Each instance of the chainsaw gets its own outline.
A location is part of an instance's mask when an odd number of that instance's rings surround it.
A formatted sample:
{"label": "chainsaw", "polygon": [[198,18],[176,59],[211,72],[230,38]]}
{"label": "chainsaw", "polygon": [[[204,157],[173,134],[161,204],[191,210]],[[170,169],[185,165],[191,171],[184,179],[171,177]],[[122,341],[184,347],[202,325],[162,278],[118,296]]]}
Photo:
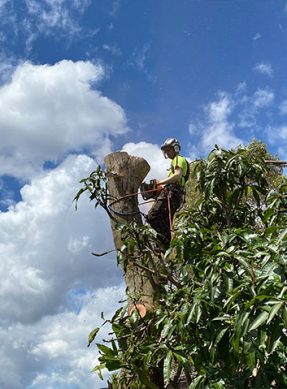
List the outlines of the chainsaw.
{"label": "chainsaw", "polygon": [[157,198],[162,188],[158,186],[157,181],[156,179],[152,179],[149,183],[143,182],[140,187],[140,191],[142,196],[144,200],[155,199]]}

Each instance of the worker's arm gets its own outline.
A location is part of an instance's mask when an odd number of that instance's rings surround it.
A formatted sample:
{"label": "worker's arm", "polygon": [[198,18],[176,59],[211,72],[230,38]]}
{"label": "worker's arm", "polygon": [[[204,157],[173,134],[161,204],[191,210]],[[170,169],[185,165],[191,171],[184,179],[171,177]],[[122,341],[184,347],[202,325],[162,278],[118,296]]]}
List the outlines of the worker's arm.
{"label": "worker's arm", "polygon": [[166,178],[165,179],[158,182],[158,185],[163,185],[179,183],[182,175],[182,169],[180,167],[176,167],[175,170],[175,172],[170,176]]}

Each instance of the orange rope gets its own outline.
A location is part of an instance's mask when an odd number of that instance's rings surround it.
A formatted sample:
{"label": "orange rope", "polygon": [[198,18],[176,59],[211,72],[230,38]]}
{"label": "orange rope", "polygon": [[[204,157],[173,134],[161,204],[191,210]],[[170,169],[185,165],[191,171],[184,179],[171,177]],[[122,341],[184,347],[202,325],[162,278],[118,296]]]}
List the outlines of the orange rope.
{"label": "orange rope", "polygon": [[170,196],[170,190],[167,190],[167,198],[169,219],[169,224],[170,228],[171,240],[173,237],[173,227],[171,213]]}
{"label": "orange rope", "polygon": [[112,206],[118,202],[119,202],[124,199],[129,197],[136,196],[142,193],[153,192],[157,191],[157,189],[150,189],[152,190],[142,191],[144,192],[139,192],[128,194],[119,198],[114,201],[110,203],[110,206]]}

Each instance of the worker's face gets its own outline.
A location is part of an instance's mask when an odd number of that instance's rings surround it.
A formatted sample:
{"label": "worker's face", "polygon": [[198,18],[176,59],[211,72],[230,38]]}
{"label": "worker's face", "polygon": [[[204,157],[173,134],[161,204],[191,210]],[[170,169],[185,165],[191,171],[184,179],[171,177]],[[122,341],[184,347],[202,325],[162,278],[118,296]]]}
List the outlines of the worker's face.
{"label": "worker's face", "polygon": [[166,149],[165,147],[165,152],[166,156],[170,159],[173,159],[175,156],[175,152],[173,147],[167,147]]}

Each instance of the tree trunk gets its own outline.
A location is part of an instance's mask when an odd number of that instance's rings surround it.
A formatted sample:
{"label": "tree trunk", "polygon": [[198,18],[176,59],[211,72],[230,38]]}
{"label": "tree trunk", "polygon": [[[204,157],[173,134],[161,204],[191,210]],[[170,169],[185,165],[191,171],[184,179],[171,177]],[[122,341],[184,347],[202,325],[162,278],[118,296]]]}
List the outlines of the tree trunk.
{"label": "tree trunk", "polygon": [[[105,160],[108,189],[109,194],[112,198],[110,204],[117,199],[123,198],[112,205],[112,209],[119,213],[112,213],[116,220],[111,220],[111,224],[114,241],[116,249],[120,251],[122,244],[121,232],[117,228],[117,223],[124,223],[135,222],[142,225],[142,221],[138,206],[138,195],[124,197],[130,194],[136,194],[140,185],[146,176],[150,169],[149,164],[142,158],[131,156],[125,152],[116,152],[106,156]],[[150,310],[154,305],[155,290],[146,272],[134,264],[133,253],[129,253],[125,259],[126,265],[124,271],[127,290],[129,309],[130,312],[137,307],[140,314],[144,315],[146,311]]]}

